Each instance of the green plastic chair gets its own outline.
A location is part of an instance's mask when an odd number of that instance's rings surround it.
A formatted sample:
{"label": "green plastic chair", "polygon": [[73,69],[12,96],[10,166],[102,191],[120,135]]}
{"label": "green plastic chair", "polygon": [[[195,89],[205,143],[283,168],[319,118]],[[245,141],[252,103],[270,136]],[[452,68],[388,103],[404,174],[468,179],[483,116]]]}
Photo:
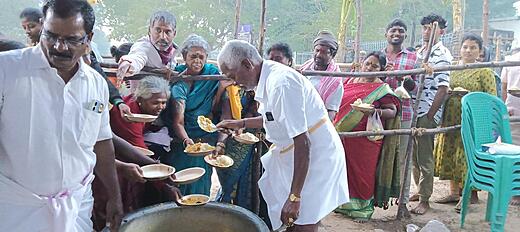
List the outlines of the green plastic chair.
{"label": "green plastic chair", "polygon": [[511,196],[520,195],[520,150],[518,155],[511,155],[491,154],[482,151],[482,144],[493,143],[500,136],[503,143],[512,143],[509,121],[509,116],[506,107],[502,101],[495,96],[486,93],[476,92],[468,94],[462,98],[462,126],[461,130],[464,147],[466,155],[467,167],[467,174],[463,192],[461,210],[461,228],[463,227],[472,188],[480,189],[489,192],[485,219],[491,223],[491,231],[503,231]]}

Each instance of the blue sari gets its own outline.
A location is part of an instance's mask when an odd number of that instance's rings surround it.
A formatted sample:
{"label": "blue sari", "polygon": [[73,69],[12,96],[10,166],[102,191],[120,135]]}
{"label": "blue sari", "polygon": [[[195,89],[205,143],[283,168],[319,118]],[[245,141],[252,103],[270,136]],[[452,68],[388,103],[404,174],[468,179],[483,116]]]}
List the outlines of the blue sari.
{"label": "blue sari", "polygon": [[[197,117],[201,115],[211,118],[213,100],[219,85],[219,81],[213,80],[211,81],[194,81],[191,86],[187,83],[183,81],[176,82],[171,88],[171,100],[161,116],[161,118],[170,131],[170,136],[174,138],[171,148],[172,150],[166,154],[160,156],[161,162],[174,167],[178,171],[193,167],[200,167],[206,170],[205,175],[197,181],[191,184],[185,185],[181,185],[180,189],[183,195],[196,194],[201,194],[210,195],[212,168],[204,161],[203,157],[196,157],[188,155],[184,152],[184,146],[179,138],[176,138],[175,134],[172,129],[173,121],[173,112],[172,101],[185,100],[184,127],[189,137],[195,142],[205,142],[215,146],[217,134],[205,132],[198,126]],[[211,64],[205,64],[200,75],[210,75],[219,74],[218,68]],[[182,72],[187,68],[186,65],[179,65],[174,70],[178,72]]]}
{"label": "blue sari", "polygon": [[[253,184],[252,177],[252,171],[253,159],[256,151],[255,147],[258,145],[250,145],[240,143],[230,137],[226,141],[226,145],[225,154],[235,160],[234,165],[229,168],[223,169],[217,169],[217,173],[221,186],[221,194],[218,200],[221,202],[231,203],[253,211],[252,198],[252,194]],[[241,102],[243,107],[242,114],[244,116],[254,117],[259,115],[256,111],[254,96],[249,93],[242,93]],[[248,129],[244,132],[249,132],[255,134],[261,132],[261,130],[255,129]],[[227,94],[225,94],[223,101],[229,101]],[[263,149],[263,153],[269,150],[265,146]]]}

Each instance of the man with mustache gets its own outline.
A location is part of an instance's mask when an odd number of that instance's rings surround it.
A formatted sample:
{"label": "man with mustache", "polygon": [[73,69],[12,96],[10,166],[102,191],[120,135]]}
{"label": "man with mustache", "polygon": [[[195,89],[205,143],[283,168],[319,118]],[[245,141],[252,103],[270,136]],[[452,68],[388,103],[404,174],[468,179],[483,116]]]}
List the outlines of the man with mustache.
{"label": "man with mustache", "polygon": [[[318,34],[313,43],[313,58],[307,61],[301,66],[300,71],[321,71],[340,72],[339,66],[335,64],[334,59],[338,49],[338,44],[332,33],[325,31],[318,32]],[[338,112],[343,94],[343,86],[341,77],[315,76],[309,76],[308,78],[317,90],[323,101],[328,112],[329,119],[332,121],[335,117],[336,113]]]}
{"label": "man with mustache", "polygon": [[[151,17],[149,21],[148,36],[143,37],[133,44],[128,55],[122,56],[120,59],[117,74],[118,81],[121,82],[124,77],[131,76],[139,72],[144,67],[161,68],[174,67],[175,65],[174,54],[177,47],[173,40],[176,35],[176,19],[174,15],[165,11],[156,11]],[[136,82],[131,82],[132,89],[135,89]]]}
{"label": "man with mustache", "polygon": [[0,189],[0,231],[92,231],[91,215],[93,204],[91,185],[95,173],[107,190],[108,198],[106,213],[112,231],[117,231],[122,218],[121,198],[115,171],[114,149],[109,121],[108,106],[109,95],[106,81],[94,70],[84,63],[81,58],[92,38],[95,19],[94,11],[85,0],[48,0],[43,7],[43,26],[39,44],[33,47],[0,53],[0,67],[8,67],[0,70]]}
{"label": "man with mustache", "polygon": [[40,9],[34,8],[26,8],[20,13],[21,25],[25,32],[28,38],[28,41],[30,46],[34,46],[39,42],[42,25],[42,21],[43,15]]}

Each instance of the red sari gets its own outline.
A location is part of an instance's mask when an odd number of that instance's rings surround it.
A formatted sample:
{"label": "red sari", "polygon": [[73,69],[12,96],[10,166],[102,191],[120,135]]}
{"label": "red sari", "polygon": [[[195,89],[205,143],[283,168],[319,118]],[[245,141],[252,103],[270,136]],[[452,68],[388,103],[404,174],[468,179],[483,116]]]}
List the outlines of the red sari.
{"label": "red sari", "polygon": [[[345,150],[348,176],[348,182],[350,197],[365,200],[373,199],[376,179],[376,171],[383,140],[373,141],[367,139],[367,137],[342,137],[341,139]],[[351,104],[355,102],[358,98],[362,99],[364,103],[371,103],[375,108],[379,108],[384,104],[394,104],[399,108],[399,100],[389,92],[384,83],[350,83],[350,79],[344,82],[344,93],[339,111],[334,122],[334,124],[339,132],[358,131],[366,131],[368,117],[357,111],[352,110]]]}
{"label": "red sari", "polygon": [[[113,132],[120,137],[131,144],[138,147],[147,148],[144,142],[143,132],[145,128],[145,123],[134,123],[126,122],[120,115],[120,110],[114,106],[110,112],[110,123]],[[126,214],[136,210],[145,206],[143,201],[144,197],[145,184],[130,181],[123,176],[117,171],[119,185],[124,213]],[[94,198],[93,221],[95,230],[100,230],[104,228],[106,223],[106,206],[108,199],[103,185],[100,180],[96,178],[93,183],[92,186]],[[136,102],[132,100],[132,95],[123,98],[123,100],[129,107],[132,113],[141,113],[141,110]]]}

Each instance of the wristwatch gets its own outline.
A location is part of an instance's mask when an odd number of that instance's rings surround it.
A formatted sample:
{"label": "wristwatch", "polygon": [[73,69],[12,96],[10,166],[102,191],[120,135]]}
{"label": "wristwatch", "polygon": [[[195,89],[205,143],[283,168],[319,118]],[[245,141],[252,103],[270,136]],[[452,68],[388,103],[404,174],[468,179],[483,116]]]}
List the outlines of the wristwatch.
{"label": "wristwatch", "polygon": [[301,198],[292,193],[291,193],[289,197],[289,201],[294,202],[299,202]]}

